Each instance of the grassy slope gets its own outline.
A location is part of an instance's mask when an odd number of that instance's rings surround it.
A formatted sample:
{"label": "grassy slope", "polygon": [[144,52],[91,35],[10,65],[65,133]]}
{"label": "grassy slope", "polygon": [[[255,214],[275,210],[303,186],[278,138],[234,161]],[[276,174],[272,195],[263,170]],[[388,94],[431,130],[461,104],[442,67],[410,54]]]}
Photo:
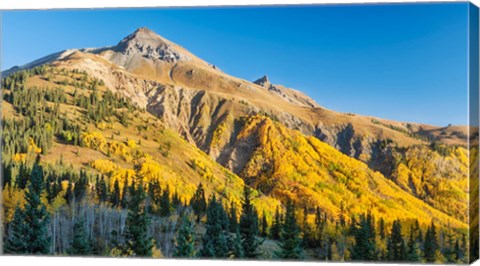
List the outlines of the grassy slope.
{"label": "grassy slope", "polygon": [[[189,62],[167,63],[160,61],[155,65],[146,60],[141,60],[133,66],[128,66],[124,69],[119,67],[100,56],[81,52],[76,52],[64,60],[54,63],[61,67],[71,67],[82,66],[93,73],[101,66],[119,71],[135,79],[155,81],[168,86],[180,87],[193,90],[204,90],[208,93],[227,99],[234,99],[237,104],[236,110],[246,109],[238,101],[242,101],[253,107],[276,116],[287,113],[292,115],[308,124],[313,128],[319,124],[335,127],[341,127],[350,123],[354,128],[356,136],[386,140],[390,139],[395,141],[400,147],[422,144],[426,143],[405,133],[406,132],[431,137],[445,143],[466,146],[466,126],[439,127],[414,123],[401,122],[373,117],[338,112],[320,107],[312,108],[292,103],[286,100],[282,96],[250,82],[213,69],[196,60]],[[291,89],[283,88],[285,90],[290,90],[299,97],[308,97]],[[96,73],[105,76],[105,71]],[[93,67],[92,61],[99,66]],[[245,112],[241,112],[237,115],[245,115]]]}
{"label": "grassy slope", "polygon": [[[127,169],[133,169],[134,161],[124,159],[139,151],[152,159],[152,165],[161,167],[154,173],[159,178],[162,186],[169,185],[172,191],[176,190],[184,200],[189,200],[194,193],[197,186],[200,182],[204,184],[207,196],[216,193],[223,196],[226,205],[232,201],[239,204],[243,190],[243,180],[225,168],[218,164],[202,151],[196,147],[186,142],[175,133],[165,128],[157,118],[146,112],[137,111],[129,115],[129,123],[127,127],[115,120],[110,124],[104,123],[97,125],[86,121],[83,109],[72,105],[73,99],[71,95],[75,87],[56,84],[55,81],[72,80],[69,76],[59,74],[47,81],[44,77],[36,76],[30,77],[26,83],[26,87],[38,87],[52,89],[62,87],[68,95],[68,104],[62,104],[59,112],[66,113],[70,120],[78,121],[83,125],[85,132],[93,132],[102,136],[107,143],[125,144],[127,157],[122,154],[109,154],[107,149],[95,149],[66,144],[57,139],[52,148],[42,159],[45,163],[54,163],[62,159],[65,163],[70,164],[75,168],[87,168],[91,171],[102,173],[111,176]],[[278,201],[255,192],[255,202],[260,212],[265,209],[274,210],[279,203]],[[91,166],[94,161],[104,162],[111,161],[117,165],[117,171],[100,171]],[[20,117],[8,102],[2,101],[2,118]],[[126,145],[127,140],[133,140],[135,148]],[[90,94],[88,90],[82,90],[82,94]],[[141,133],[136,129],[140,127],[144,127]],[[101,92],[107,88],[100,87]]]}
{"label": "grassy slope", "polygon": [[[306,204],[311,207],[319,206],[334,216],[339,216],[341,205],[345,206],[346,214],[363,212],[370,209],[377,215],[390,220],[398,218],[409,219],[418,218],[424,223],[429,222],[432,216],[445,225],[449,223],[454,227],[465,229],[466,225],[425,204],[407,193],[378,173],[372,171],[364,164],[343,154],[326,144],[313,137],[306,137],[299,132],[287,128],[264,117],[256,116],[245,119],[243,127],[237,137],[238,144],[253,136],[255,143],[247,143],[256,147],[245,169],[241,174],[252,185],[271,196],[264,196],[258,193],[256,201],[259,211],[266,209],[269,213],[273,212],[278,203],[277,198],[283,200],[287,197],[295,199],[299,205]],[[153,166],[161,168],[149,173],[177,190],[181,196],[187,199],[192,195],[196,185],[201,181],[206,185],[208,195],[214,192],[224,195],[226,199],[239,202],[243,180],[218,164],[196,147],[183,141],[178,135],[164,128],[156,118],[145,112],[130,113],[129,126],[125,127],[116,121],[107,126],[88,123],[84,120],[83,110],[70,104],[61,106],[61,112],[67,112],[70,119],[87,124],[86,132],[95,132],[102,136],[106,143],[127,143],[127,140],[133,140],[136,147],[128,147],[126,153],[133,154],[137,149],[153,158]],[[95,160],[113,161],[119,167],[115,169],[105,170],[97,165],[92,171],[99,170],[108,176],[115,176],[119,171],[133,168],[132,161],[121,155],[111,155],[104,149],[97,150],[75,147],[57,141],[51,151],[44,157],[47,162],[57,161],[60,157],[78,167],[90,167]],[[28,80],[27,85],[48,88],[60,87],[54,82],[71,78],[60,74],[48,80],[43,77],[34,76]],[[4,116],[14,115],[13,110],[4,101]],[[64,88],[67,94],[73,93],[74,88],[70,86],[59,86]],[[142,127],[146,129],[139,133],[136,127]],[[69,96],[70,103],[73,99]]]}

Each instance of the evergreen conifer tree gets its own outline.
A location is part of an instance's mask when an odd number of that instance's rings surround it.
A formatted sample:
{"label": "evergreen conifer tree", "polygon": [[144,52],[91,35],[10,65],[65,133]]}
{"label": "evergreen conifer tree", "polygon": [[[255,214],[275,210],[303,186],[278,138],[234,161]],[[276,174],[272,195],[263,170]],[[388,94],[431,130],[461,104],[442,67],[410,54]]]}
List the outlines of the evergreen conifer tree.
{"label": "evergreen conifer tree", "polygon": [[204,257],[219,258],[225,258],[229,255],[228,242],[228,218],[225,211],[223,207],[216,199],[215,195],[213,195],[210,200],[206,212],[207,220],[205,225],[206,229],[205,233],[202,238],[203,247],[200,251],[200,256]]}
{"label": "evergreen conifer tree", "polygon": [[268,224],[265,211],[264,211],[262,216],[261,231],[261,236],[263,237],[267,237],[268,235]]}
{"label": "evergreen conifer tree", "polygon": [[119,182],[117,178],[114,183],[113,190],[111,194],[110,195],[110,203],[111,203],[113,208],[115,208],[120,205],[120,191]]}
{"label": "evergreen conifer tree", "polygon": [[235,231],[235,237],[233,241],[233,254],[235,258],[244,258],[244,253],[243,249],[241,236],[240,231],[238,226],[237,224]]}
{"label": "evergreen conifer tree", "polygon": [[195,244],[193,228],[188,215],[184,215],[177,235],[176,242],[175,250],[173,256],[176,257],[190,258],[195,256],[195,248],[194,244]]}
{"label": "evergreen conifer tree", "polygon": [[361,216],[358,224],[352,224],[350,232],[354,236],[355,240],[355,244],[351,253],[352,259],[353,260],[368,261],[372,261],[378,258],[376,250],[375,239],[375,234],[374,223],[372,215],[369,212],[369,214]]}
{"label": "evergreen conifer tree", "polygon": [[455,260],[458,262],[462,260],[464,256],[464,253],[460,247],[459,241],[458,238],[455,242],[454,252],[455,256]]}
{"label": "evergreen conifer tree", "polygon": [[434,222],[432,221],[430,226],[428,227],[425,235],[424,250],[424,258],[426,262],[430,262],[431,263],[436,261],[436,254],[438,250],[438,242],[437,238],[436,229]]}
{"label": "evergreen conifer tree", "polygon": [[275,240],[279,240],[280,239],[280,235],[282,224],[279,208],[277,206],[275,213],[274,221],[273,221],[270,232],[271,238]]}
{"label": "evergreen conifer tree", "polygon": [[190,202],[190,206],[191,206],[197,218],[196,217],[196,222],[199,223],[201,218],[202,218],[205,213],[207,208],[207,204],[205,196],[205,192],[202,183],[200,183],[195,193]]}
{"label": "evergreen conifer tree", "polygon": [[172,209],[170,198],[170,190],[168,186],[164,189],[160,201],[160,214],[162,217],[166,217],[170,215],[171,213],[171,207]]}
{"label": "evergreen conifer tree", "polygon": [[76,180],[75,185],[73,190],[75,201],[78,202],[82,201],[86,193],[87,188],[88,184],[88,179],[86,173],[86,172],[82,169],[81,168],[79,178]]}
{"label": "evergreen conifer tree", "polygon": [[380,218],[379,225],[379,233],[380,239],[384,240],[386,235],[385,234],[385,221],[382,216],[382,218]]}
{"label": "evergreen conifer tree", "polygon": [[73,229],[73,240],[71,246],[71,247],[68,252],[71,255],[91,255],[91,246],[84,227],[84,220],[80,218],[75,221]]}
{"label": "evergreen conifer tree", "polygon": [[244,186],[244,198],[242,204],[242,212],[239,225],[240,229],[240,233],[242,238],[242,245],[245,258],[254,258],[258,256],[257,248],[262,243],[255,238],[258,236],[258,217],[255,209],[251,201],[251,195],[252,191],[248,186]]}
{"label": "evergreen conifer tree", "polygon": [[10,226],[11,235],[7,240],[5,249],[8,252],[16,254],[48,254],[50,247],[50,238],[48,235],[47,226],[49,221],[49,217],[45,206],[41,201],[41,196],[44,191],[44,185],[43,170],[39,163],[39,156],[37,158],[31,172],[30,179],[27,186],[27,191],[25,195],[26,203],[24,210],[16,209],[14,216],[14,220]]}
{"label": "evergreen conifer tree", "polygon": [[[121,198],[119,203],[121,207],[122,208],[124,209],[128,207],[128,198],[129,190],[128,181],[129,180],[125,179],[123,188]],[[135,191],[135,188],[132,190]],[[132,185],[133,187],[133,184]]]}
{"label": "evergreen conifer tree", "polygon": [[29,229],[24,221],[25,221],[25,215],[23,211],[17,206],[14,213],[13,219],[10,223],[8,227],[8,232],[5,243],[4,250],[5,254],[21,254],[26,253],[27,247],[27,243],[25,237]]}
{"label": "evergreen conifer tree", "polygon": [[401,231],[401,225],[399,220],[395,220],[392,226],[392,228],[389,240],[387,251],[387,256],[389,261],[404,261],[406,258],[407,252],[404,240]]}
{"label": "evergreen conifer tree", "polygon": [[100,202],[106,202],[108,197],[108,192],[104,176],[102,176],[100,180],[99,178],[99,182],[97,185],[97,195],[99,199]]}
{"label": "evergreen conifer tree", "polygon": [[69,180],[68,183],[66,191],[64,197],[67,203],[67,204],[71,204],[73,202],[74,196],[73,189],[72,180]]}
{"label": "evergreen conifer tree", "polygon": [[421,260],[421,256],[419,246],[415,233],[415,228],[412,224],[411,228],[409,240],[407,246],[408,249],[407,260],[411,262],[418,262]]}
{"label": "evergreen conifer tree", "polygon": [[282,242],[280,245],[281,250],[275,253],[279,258],[286,259],[303,259],[303,250],[301,246],[300,231],[296,221],[294,205],[289,199],[286,207],[285,220],[281,232],[281,238]]}
{"label": "evergreen conifer tree", "polygon": [[[150,224],[150,220],[147,215],[145,203],[146,195],[142,184],[141,183],[137,185],[134,182],[130,188],[130,200],[128,204],[128,212],[126,224],[126,232],[125,236],[128,253],[129,256],[132,251],[133,256],[146,257],[152,256],[153,239],[148,234],[148,228]],[[122,198],[126,198],[125,194]]]}
{"label": "evergreen conifer tree", "polygon": [[232,233],[236,233],[238,226],[237,211],[235,203],[232,201],[230,206],[229,213],[229,231]]}

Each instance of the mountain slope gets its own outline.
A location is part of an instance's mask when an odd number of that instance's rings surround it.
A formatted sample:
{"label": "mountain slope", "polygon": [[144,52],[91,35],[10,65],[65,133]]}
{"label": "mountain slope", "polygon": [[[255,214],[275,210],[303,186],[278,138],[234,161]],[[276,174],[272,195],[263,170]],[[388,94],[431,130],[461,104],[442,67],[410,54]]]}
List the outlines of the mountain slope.
{"label": "mountain slope", "polygon": [[[51,63],[78,68],[86,71],[93,76],[104,79],[111,88],[123,87],[124,91],[143,107],[149,107],[148,97],[157,96],[154,90],[158,87],[169,87],[175,90],[204,91],[225,99],[235,99],[238,107],[240,101],[250,107],[239,111],[241,115],[261,111],[277,118],[290,128],[298,129],[308,135],[316,135],[321,139],[345,151],[356,142],[361,143],[363,137],[369,137],[368,144],[373,144],[376,140],[394,139],[400,146],[406,146],[424,143],[419,137],[428,137],[452,144],[466,145],[465,135],[466,131],[463,127],[452,127],[442,128],[412,123],[403,123],[381,119],[335,112],[321,107],[310,98],[300,92],[277,85],[273,85],[266,76],[252,83],[223,73],[216,67],[195,56],[183,48],[145,28],[141,28],[122,40],[115,46],[95,49],[70,50],[49,56],[20,68],[14,68],[3,73],[8,74],[20,69],[29,68],[42,64]],[[349,155],[368,153],[368,145],[360,145],[366,149],[352,147]],[[348,136],[338,137],[345,128],[351,126],[353,130],[351,140]],[[124,83],[125,79],[132,80],[141,79],[133,84]],[[143,83],[153,84],[153,88],[142,84]],[[105,72],[118,72],[113,76]],[[185,127],[186,121],[179,120]],[[444,132],[437,135],[437,131]]]}
{"label": "mountain slope", "polygon": [[[291,198],[300,206],[307,206],[313,212],[317,206],[336,219],[341,215],[349,215],[370,210],[377,216],[390,221],[394,219],[419,219],[422,224],[427,224],[432,217],[445,226],[449,225],[458,229],[464,229],[466,224],[433,208],[409,194],[377,172],[371,171],[366,164],[345,155],[312,136],[305,136],[298,131],[289,129],[265,116],[257,115],[243,117],[237,121],[236,133],[231,140],[234,148],[222,154],[227,166],[240,174],[241,178],[219,165],[197,148],[181,139],[156,118],[140,109],[133,109],[127,115],[124,108],[118,109],[116,116],[107,116],[96,122],[89,115],[96,102],[110,102],[108,94],[110,90],[103,85],[95,86],[96,81],[81,73],[47,67],[43,74],[29,76],[23,83],[25,89],[5,90],[3,119],[7,120],[14,119],[23,120],[22,104],[16,104],[16,98],[30,88],[38,91],[41,83],[43,93],[60,90],[65,97],[57,112],[73,123],[82,123],[80,146],[56,138],[43,157],[44,162],[53,164],[59,160],[67,161],[77,168],[88,166],[91,170],[106,175],[111,188],[116,180],[121,184],[131,179],[135,164],[147,183],[158,179],[162,184],[174,188],[184,200],[189,200],[199,182],[205,183],[207,192],[222,195],[227,203],[232,201],[239,203],[244,180],[249,185],[261,192],[255,200],[259,210],[265,210],[271,216],[277,204]],[[96,99],[91,107],[75,106],[83,98]],[[6,158],[15,158],[23,151],[6,148]],[[75,80],[85,80],[87,89],[75,85]],[[220,140],[227,130],[213,134]],[[37,146],[48,149],[43,145],[37,142]]]}
{"label": "mountain slope", "polygon": [[[125,38],[115,46],[96,49],[69,50],[43,58],[23,67],[12,69],[3,73],[7,74],[44,64],[69,71],[82,71],[104,83],[104,87],[129,99],[142,110],[146,110],[161,120],[166,129],[170,129],[206,153],[214,160],[247,180],[253,179],[258,172],[247,174],[245,168],[252,160],[254,152],[247,142],[240,141],[244,117],[266,116],[290,129],[296,130],[310,139],[314,137],[328,144],[344,154],[367,163],[368,167],[383,174],[412,196],[416,197],[437,208],[446,202],[453,202],[445,212],[464,222],[466,205],[463,194],[466,190],[461,152],[451,160],[442,155],[438,161],[452,164],[461,171],[451,178],[451,173],[434,172],[425,179],[412,162],[408,150],[420,146],[428,148],[421,154],[430,154],[430,147],[434,141],[442,144],[466,146],[466,128],[458,126],[438,127],[420,124],[399,122],[371,117],[336,112],[322,107],[300,92],[277,85],[273,85],[267,77],[251,82],[228,75],[179,46],[145,28],[141,28]],[[57,74],[29,77],[30,86],[45,87],[54,87],[71,78]],[[440,175],[442,183],[455,190],[454,195],[437,195],[433,198],[421,196],[439,185],[435,177]],[[260,190],[266,193],[271,189],[260,186]],[[407,170],[398,167],[403,160]],[[337,213],[339,207],[335,206],[331,213]],[[50,83],[48,79],[63,79]],[[416,183],[414,190],[409,182]],[[79,87],[72,83],[70,89]],[[261,185],[265,182],[257,180]],[[428,181],[417,182],[419,179]],[[248,133],[253,136],[258,133]],[[284,136],[285,140],[292,139]]]}
{"label": "mountain slope", "polygon": [[[236,164],[230,167],[237,170],[246,183],[267,194],[282,199],[291,198],[300,206],[307,206],[313,211],[314,206],[319,206],[335,217],[341,214],[342,206],[347,213],[361,213],[369,209],[377,217],[382,217],[388,220],[397,218],[402,219],[418,219],[425,224],[433,217],[443,222],[447,221],[460,227],[463,223],[431,207],[407,193],[379,173],[369,169],[367,165],[341,153],[316,138],[311,136],[305,137],[299,132],[284,127],[279,123],[262,116],[251,116],[243,118],[239,132],[235,140],[235,148],[227,156],[231,163],[240,161],[233,159],[240,157],[249,158],[240,164]],[[466,192],[461,198],[466,205]]]}

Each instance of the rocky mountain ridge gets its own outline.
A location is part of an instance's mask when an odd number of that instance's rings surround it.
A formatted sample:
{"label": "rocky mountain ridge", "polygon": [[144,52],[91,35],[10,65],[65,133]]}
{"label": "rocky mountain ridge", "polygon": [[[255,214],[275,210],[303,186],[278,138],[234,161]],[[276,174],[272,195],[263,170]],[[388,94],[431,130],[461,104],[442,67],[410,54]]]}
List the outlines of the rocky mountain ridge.
{"label": "rocky mountain ridge", "polygon": [[408,147],[414,145],[428,145],[433,141],[449,144],[466,145],[466,128],[462,127],[441,128],[427,125],[392,121],[371,117],[341,113],[326,109],[301,92],[271,83],[267,76],[251,82],[228,75],[192,54],[185,49],[169,41],[146,28],[140,28],[122,40],[115,46],[96,49],[67,50],[38,60],[24,66],[5,71],[7,75],[18,70],[46,64],[72,69],[79,69],[104,81],[107,86],[131,99],[141,107],[164,120],[167,125],[178,132],[187,140],[196,145],[222,164],[228,164],[221,155],[234,148],[231,139],[235,138],[238,119],[246,115],[259,114],[266,116],[306,135],[312,135],[329,144],[343,153],[368,163],[370,167],[387,175],[390,170],[382,168],[379,158],[388,158],[390,152],[388,146]]}

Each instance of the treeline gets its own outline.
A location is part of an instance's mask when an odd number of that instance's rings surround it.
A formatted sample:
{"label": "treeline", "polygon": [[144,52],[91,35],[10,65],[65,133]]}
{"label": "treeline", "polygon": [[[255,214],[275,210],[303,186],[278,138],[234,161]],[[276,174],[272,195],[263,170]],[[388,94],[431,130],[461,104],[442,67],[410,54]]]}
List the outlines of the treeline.
{"label": "treeline", "polygon": [[[15,112],[21,116],[9,118],[2,117],[2,139],[3,143],[2,160],[8,164],[18,156],[26,157],[34,149],[39,153],[45,154],[52,148],[54,139],[74,145],[82,145],[82,125],[92,122],[98,125],[103,122],[110,123],[118,121],[127,127],[130,118],[128,114],[135,111],[142,112],[131,100],[109,90],[100,91],[99,87],[104,85],[103,81],[88,77],[86,73],[75,70],[71,71],[41,66],[33,69],[17,72],[10,75],[2,80],[3,94],[3,100],[11,104]],[[66,85],[76,86],[70,96],[63,88],[40,88],[27,86],[27,79],[35,74],[42,78],[51,74],[56,76],[63,75],[73,81]],[[81,117],[82,111],[77,111],[75,119],[69,118],[66,109],[61,109],[64,104],[74,105],[86,110]]]}
{"label": "treeline", "polygon": [[[383,219],[376,221],[375,217],[368,213],[350,217],[349,223],[343,214],[337,219],[331,218],[319,208],[315,208],[312,217],[308,208],[299,211],[292,201],[286,201],[285,209],[277,208],[270,224],[264,213],[260,216],[252,203],[252,191],[245,185],[241,207],[233,203],[228,204],[215,194],[207,197],[201,183],[190,201],[183,200],[167,186],[162,187],[157,181],[147,185],[141,182],[142,177],[137,174],[131,183],[115,184],[113,188],[109,188],[104,176],[93,176],[82,170],[78,172],[71,170],[60,173],[49,170],[62,168],[41,167],[38,156],[32,167],[24,166],[16,177],[8,176],[3,189],[22,191],[25,199],[14,207],[12,220],[6,221],[4,236],[5,252],[11,254],[40,254],[120,256],[148,256],[224,258],[255,258],[308,259],[334,261],[392,261],[460,263],[466,261],[466,240],[464,235],[458,234],[449,229],[446,233],[432,221],[423,231],[417,220],[409,224],[396,219],[389,227]],[[270,250],[262,247],[265,242],[273,243],[275,248]]]}

